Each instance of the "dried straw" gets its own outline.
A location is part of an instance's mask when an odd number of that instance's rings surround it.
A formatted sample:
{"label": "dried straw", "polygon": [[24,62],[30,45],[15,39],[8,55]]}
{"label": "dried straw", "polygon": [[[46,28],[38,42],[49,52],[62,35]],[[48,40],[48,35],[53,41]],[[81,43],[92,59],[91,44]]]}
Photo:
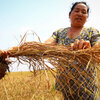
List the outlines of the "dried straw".
{"label": "dried straw", "polygon": [[[90,64],[92,64],[99,65],[100,63],[100,47],[93,48],[89,49],[80,50],[76,51],[72,51],[68,50],[68,46],[59,45],[43,44],[45,43],[36,42],[32,41],[34,42],[26,42],[22,44],[19,46],[14,47],[8,50],[7,51],[8,58],[13,57],[19,59],[19,61],[22,60],[25,62],[27,62],[36,69],[37,68],[42,68],[44,67],[50,69],[52,68],[45,63],[45,58],[47,63],[47,61],[56,68],[59,66],[60,63],[60,68],[64,68],[63,67],[62,65],[64,64],[69,65],[67,64],[72,64],[73,61],[78,61],[82,64],[86,63],[88,68],[89,63]],[[5,68],[9,69],[8,68],[7,61],[5,60],[2,61],[2,52],[0,52],[0,61],[1,65],[0,67],[4,69],[4,71],[6,71]],[[6,64],[4,68],[2,67],[1,67],[2,65],[2,64]]]}
{"label": "dried straw", "polygon": [[[68,66],[70,65],[77,70],[78,73],[80,73],[85,76],[86,78],[88,74],[90,77],[92,72],[87,74],[85,71],[81,73],[79,69],[73,62],[79,62],[79,66],[81,63],[81,65],[85,63],[87,65],[87,69],[88,68],[90,64],[97,68],[98,69],[100,69],[98,65],[100,64],[100,47],[96,47],[88,49],[81,50],[75,51],[71,51],[67,49],[69,48],[68,46],[60,45],[56,45],[46,44],[38,42],[34,42],[34,41],[32,42],[25,42],[19,46],[14,47],[6,51],[7,53],[7,58],[11,58],[12,57],[17,58],[19,62],[24,61],[22,62],[27,62],[29,65],[29,67],[32,66],[34,70],[35,73],[37,71],[35,70],[47,69],[51,72],[59,83],[62,84],[56,77],[55,74],[52,73],[52,71],[56,72],[56,71],[52,69],[53,68],[46,63],[46,62],[51,63],[49,64],[53,65],[54,69],[57,69],[59,73],[56,74],[62,74],[62,76],[66,77],[68,82],[69,82],[70,79],[73,79],[80,87],[80,83],[77,79],[76,81],[77,77],[77,76],[73,77],[73,75],[69,74],[66,75],[65,70],[66,70],[65,65]],[[0,52],[0,80],[6,73],[6,72],[9,68],[9,61],[8,63],[7,59],[3,59],[2,52]],[[61,73],[62,71],[63,73],[63,74]],[[70,73],[74,74],[71,72],[70,72]],[[68,84],[67,84],[68,86],[70,85]],[[72,92],[71,89],[70,92]],[[74,78],[76,77],[76,79]],[[62,86],[63,88],[63,85]]]}
{"label": "dried straw", "polygon": [[100,47],[96,47],[82,50],[75,51],[71,51],[67,49],[70,47],[62,45],[57,45],[47,44],[36,42],[32,41],[34,42],[26,42],[22,44],[19,46],[14,47],[8,50],[7,49],[8,55],[8,57],[17,57],[15,58],[22,57],[24,60],[24,58],[26,59],[30,58],[32,61],[32,58],[35,64],[36,59],[38,63],[40,60],[41,59],[49,59],[47,60],[51,63],[52,62],[56,63],[60,61],[61,59],[61,63],[63,61],[67,61],[69,63],[73,61],[74,59],[75,61],[78,60],[81,64],[84,63],[99,64],[100,62],[99,63],[100,59]]}

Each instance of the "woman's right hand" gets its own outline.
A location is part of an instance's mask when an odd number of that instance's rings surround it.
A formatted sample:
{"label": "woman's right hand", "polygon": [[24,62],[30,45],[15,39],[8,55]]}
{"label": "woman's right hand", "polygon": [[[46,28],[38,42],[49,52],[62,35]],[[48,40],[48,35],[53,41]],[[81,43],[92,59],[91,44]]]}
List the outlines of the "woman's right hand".
{"label": "woman's right hand", "polygon": [[82,39],[80,40],[76,39],[75,42],[70,44],[70,49],[68,50],[77,50],[84,49],[91,48],[91,46],[90,41],[86,41]]}

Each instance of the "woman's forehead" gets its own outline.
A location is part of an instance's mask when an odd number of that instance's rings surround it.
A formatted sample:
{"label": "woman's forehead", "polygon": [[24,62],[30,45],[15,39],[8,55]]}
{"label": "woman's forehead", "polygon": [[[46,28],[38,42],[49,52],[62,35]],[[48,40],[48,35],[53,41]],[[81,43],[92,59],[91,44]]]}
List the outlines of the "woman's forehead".
{"label": "woman's forehead", "polygon": [[79,8],[87,9],[87,6],[85,4],[81,3],[77,4],[74,8],[75,9],[81,9]]}

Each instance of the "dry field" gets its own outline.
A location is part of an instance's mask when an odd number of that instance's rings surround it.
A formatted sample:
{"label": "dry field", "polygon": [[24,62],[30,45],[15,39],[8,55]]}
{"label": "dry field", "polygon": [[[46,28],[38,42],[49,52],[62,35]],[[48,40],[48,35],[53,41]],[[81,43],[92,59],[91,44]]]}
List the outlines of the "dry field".
{"label": "dry field", "polygon": [[[42,72],[38,72],[37,75],[33,76],[35,75],[31,72],[12,72],[7,75],[6,76],[6,77],[1,80],[0,81],[0,100],[63,100],[63,97],[61,93],[55,90],[55,85],[54,87],[55,81],[55,80],[51,73],[47,71],[48,77],[46,75],[44,71],[40,71]],[[49,83],[48,81],[49,79]]]}
{"label": "dry field", "polygon": [[[47,71],[48,77],[46,75],[44,71],[40,71],[42,72],[38,72],[37,75],[34,76],[34,74],[30,72],[12,72],[7,74],[9,75],[5,75],[7,76],[1,80],[0,81],[0,100],[63,100],[63,97],[61,93],[55,90],[54,83],[55,85],[55,80],[51,73]],[[99,84],[100,82],[100,72],[98,72],[98,76]],[[99,85],[99,90],[100,88],[100,84]],[[49,83],[48,81],[49,79]]]}

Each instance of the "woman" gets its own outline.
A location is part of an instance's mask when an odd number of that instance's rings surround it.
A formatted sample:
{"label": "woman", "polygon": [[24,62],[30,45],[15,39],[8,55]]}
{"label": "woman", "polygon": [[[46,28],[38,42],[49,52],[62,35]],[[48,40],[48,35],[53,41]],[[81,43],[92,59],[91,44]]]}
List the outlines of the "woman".
{"label": "woman", "polygon": [[[99,31],[93,28],[88,28],[84,27],[84,25],[89,15],[89,8],[86,2],[75,2],[72,7],[70,12],[69,13],[69,18],[71,23],[70,27],[64,28],[58,30],[53,33],[52,37],[51,37],[44,43],[60,44],[64,45],[68,45],[70,46],[70,50],[77,50],[90,48],[96,45],[98,45],[98,41],[100,40],[99,35]],[[57,77],[60,81],[62,84],[62,85],[57,81],[56,84],[56,88],[57,90],[61,90],[64,96],[64,100],[96,100],[97,98],[97,91],[98,93],[97,85],[95,79],[96,75],[95,74],[95,68],[93,66],[87,69],[86,68],[86,63],[84,66],[78,63],[79,64],[76,64],[78,62],[72,62],[75,63],[79,68],[79,70],[84,71],[88,74],[90,71],[91,69],[92,73],[91,72],[90,76],[86,77],[80,73],[77,72],[75,68],[72,68],[69,64],[69,67],[66,66],[66,74],[68,71],[67,67],[68,68],[73,72],[70,74],[74,75],[72,74],[76,75],[74,77],[80,82],[81,86],[79,87],[77,83],[74,82],[74,80],[67,81],[66,77],[64,77],[60,71],[57,71],[61,73],[57,75]],[[70,88],[70,90],[72,93],[69,92],[69,88]],[[76,77],[77,76],[79,77]],[[69,86],[68,85],[69,83]],[[63,84],[63,87],[62,86]]]}

